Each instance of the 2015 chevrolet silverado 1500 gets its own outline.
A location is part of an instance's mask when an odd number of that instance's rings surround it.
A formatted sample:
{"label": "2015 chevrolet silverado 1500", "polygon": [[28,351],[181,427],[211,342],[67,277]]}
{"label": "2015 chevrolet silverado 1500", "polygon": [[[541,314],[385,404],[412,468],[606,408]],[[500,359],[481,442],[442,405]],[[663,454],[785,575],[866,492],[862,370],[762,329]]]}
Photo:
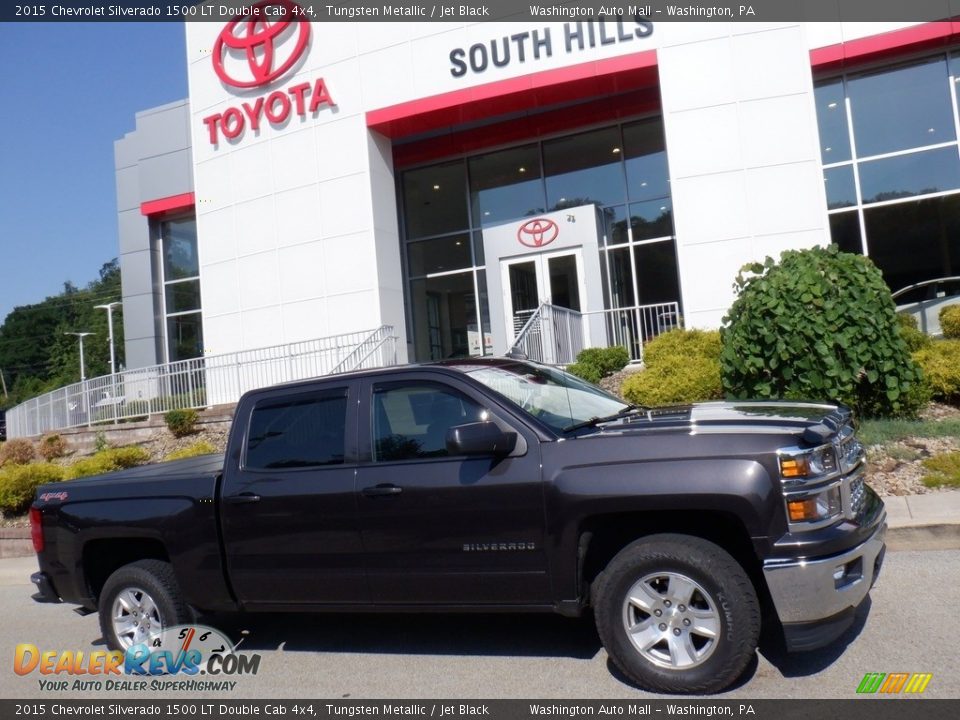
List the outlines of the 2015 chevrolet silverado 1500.
{"label": "2015 chevrolet silverado 1500", "polygon": [[558,369],[504,358],[459,360],[333,376],[248,392],[239,402],[225,455],[172,462],[40,487],[30,513],[40,569],[32,578],[40,601],[74,603],[99,614],[103,636],[112,648],[127,648],[200,612],[325,611],[552,611],[576,617],[592,606],[600,637],[612,660],[641,687],[664,692],[715,692],[737,680],[756,650],[762,617],[782,629],[789,650],[813,649],[830,642],[847,628],[879,571],[884,552],[885,506],[864,481],[864,454],[845,408],[810,403],[724,402],[655,409],[631,406]]}

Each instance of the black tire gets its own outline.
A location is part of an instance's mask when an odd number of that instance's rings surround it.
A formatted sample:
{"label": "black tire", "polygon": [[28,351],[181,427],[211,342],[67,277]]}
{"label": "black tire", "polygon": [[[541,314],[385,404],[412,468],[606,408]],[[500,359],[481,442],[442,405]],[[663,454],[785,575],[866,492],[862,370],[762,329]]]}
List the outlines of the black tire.
{"label": "black tire", "polygon": [[100,595],[98,606],[101,632],[108,646],[113,650],[124,650],[125,646],[115,631],[112,615],[114,603],[120,594],[130,590],[146,592],[157,610],[148,621],[151,625],[150,631],[156,631],[157,620],[164,629],[191,622],[193,618],[190,608],[184,601],[170,563],[157,560],[141,560],[118,568],[107,580]]}
{"label": "black tire", "polygon": [[[644,689],[666,693],[703,694],[719,692],[733,683],[743,672],[755,654],[761,625],[759,605],[754,587],[741,566],[725,551],[713,543],[689,535],[662,534],[641,539],[629,545],[616,555],[593,583],[592,594],[597,630],[610,658],[625,675]],[[662,598],[672,597],[667,590],[672,577],[677,591],[690,587],[683,582],[688,579],[696,587],[689,597],[689,607]],[[649,613],[634,603],[627,603],[627,594],[632,590],[650,608]],[[638,646],[654,642],[653,646],[643,650]],[[708,636],[717,625],[715,637]]]}

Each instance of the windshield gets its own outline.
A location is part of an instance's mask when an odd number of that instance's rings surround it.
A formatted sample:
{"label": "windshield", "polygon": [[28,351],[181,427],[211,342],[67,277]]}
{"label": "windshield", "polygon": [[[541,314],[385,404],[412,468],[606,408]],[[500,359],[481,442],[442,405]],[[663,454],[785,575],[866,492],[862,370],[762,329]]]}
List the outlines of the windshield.
{"label": "windshield", "polygon": [[514,364],[496,365],[456,365],[457,369],[507,398],[558,433],[571,426],[598,417],[603,417],[617,413],[625,409],[628,405],[602,390],[568,373],[549,367],[518,362]]}

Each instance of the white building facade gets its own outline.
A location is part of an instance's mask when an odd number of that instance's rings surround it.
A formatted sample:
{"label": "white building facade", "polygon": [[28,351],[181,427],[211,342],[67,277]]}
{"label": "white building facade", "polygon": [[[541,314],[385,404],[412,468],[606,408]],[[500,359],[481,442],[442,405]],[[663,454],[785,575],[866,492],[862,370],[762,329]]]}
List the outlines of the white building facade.
{"label": "white building facade", "polygon": [[584,322],[584,344],[632,343],[681,321],[688,327],[717,327],[733,298],[732,281],[742,265],[790,249],[835,243],[873,257],[893,290],[929,278],[960,274],[960,129],[955,82],[960,76],[953,24],[665,22],[439,23],[253,23],[241,17],[232,23],[186,23],[190,99],[138,115],[136,131],[117,143],[118,188],[128,367],[244,350],[392,325],[410,362],[507,351],[530,315],[544,302],[574,311]]}

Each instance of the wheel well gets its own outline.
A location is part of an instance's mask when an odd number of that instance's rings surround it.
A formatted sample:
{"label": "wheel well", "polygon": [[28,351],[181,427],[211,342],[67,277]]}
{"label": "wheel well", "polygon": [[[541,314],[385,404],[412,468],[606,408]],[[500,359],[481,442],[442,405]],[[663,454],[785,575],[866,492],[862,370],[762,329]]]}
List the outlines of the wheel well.
{"label": "wheel well", "polygon": [[163,544],[158,540],[143,538],[120,538],[89,541],[83,548],[83,565],[85,578],[92,597],[97,599],[106,581],[112,573],[121,567],[138,560],[155,559],[169,562],[169,557]]}
{"label": "wheel well", "polygon": [[762,603],[769,597],[762,573],[762,565],[754,549],[748,532],[737,517],[729,513],[688,511],[659,511],[647,513],[610,514],[588,518],[581,527],[581,544],[580,574],[582,598],[589,599],[590,585],[618,552],[633,541],[653,534],[666,533],[684,534],[710,541],[727,551],[746,571]]}

